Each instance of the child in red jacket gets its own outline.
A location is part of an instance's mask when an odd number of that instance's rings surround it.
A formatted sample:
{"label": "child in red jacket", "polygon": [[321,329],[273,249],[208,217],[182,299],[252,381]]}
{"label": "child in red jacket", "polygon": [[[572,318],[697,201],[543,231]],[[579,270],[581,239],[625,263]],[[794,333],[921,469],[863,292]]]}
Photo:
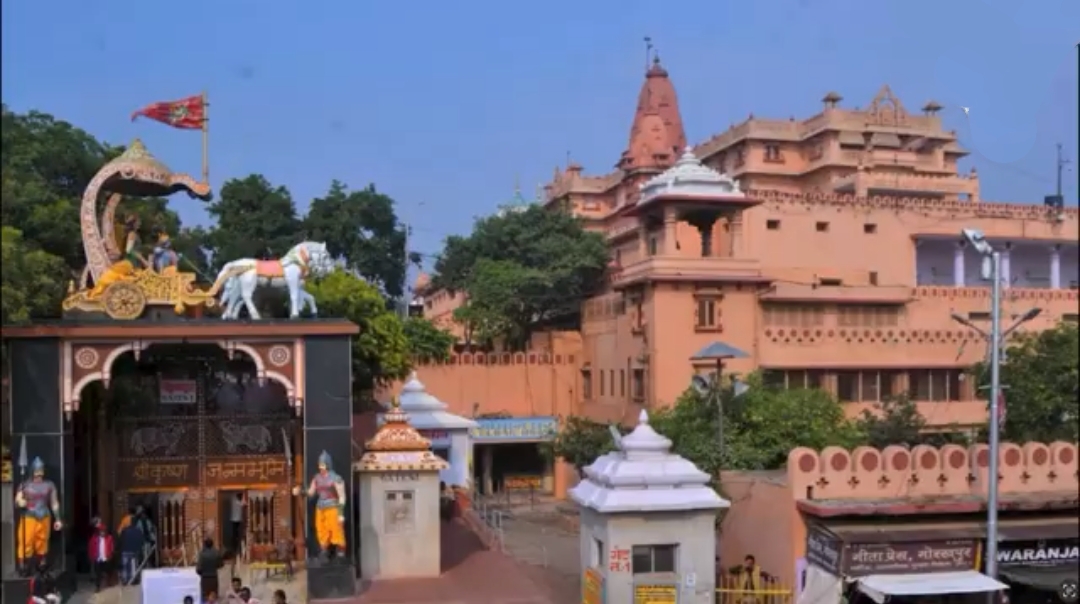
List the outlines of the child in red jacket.
{"label": "child in red jacket", "polygon": [[99,520],[95,520],[94,527],[94,533],[89,540],[87,551],[94,573],[96,590],[100,591],[109,574],[111,561],[114,553],[114,540],[104,523]]}

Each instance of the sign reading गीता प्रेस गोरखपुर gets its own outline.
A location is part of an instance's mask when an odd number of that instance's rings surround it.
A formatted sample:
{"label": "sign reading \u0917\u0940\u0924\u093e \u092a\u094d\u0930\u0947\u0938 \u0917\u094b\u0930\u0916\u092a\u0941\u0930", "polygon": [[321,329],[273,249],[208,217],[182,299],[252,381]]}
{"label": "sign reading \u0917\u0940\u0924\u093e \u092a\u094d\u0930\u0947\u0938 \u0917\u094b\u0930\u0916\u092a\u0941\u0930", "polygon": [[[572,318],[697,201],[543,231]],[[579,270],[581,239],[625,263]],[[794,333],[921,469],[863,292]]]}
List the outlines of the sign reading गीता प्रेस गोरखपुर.
{"label": "sign reading \u0917\u0940\u0924\u093e \u092a\u094d\u0930\u0947\u0938 \u0917\u094b\u0930\u0916\u092a\u0941\u0930", "polygon": [[512,418],[480,418],[476,419],[477,426],[470,430],[470,436],[473,442],[542,442],[552,440],[558,431],[558,418],[548,416]]}

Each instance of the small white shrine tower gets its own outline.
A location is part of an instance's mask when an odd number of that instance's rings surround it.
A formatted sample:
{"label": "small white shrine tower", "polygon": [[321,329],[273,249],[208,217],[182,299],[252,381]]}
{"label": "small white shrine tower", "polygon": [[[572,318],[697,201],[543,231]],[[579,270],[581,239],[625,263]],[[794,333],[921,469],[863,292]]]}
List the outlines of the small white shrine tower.
{"label": "small white shrine tower", "polygon": [[731,505],[708,486],[710,477],[685,458],[670,452],[672,442],[655,431],[649,424],[646,412],[642,410],[637,427],[618,441],[618,451],[603,455],[585,469],[586,478],[570,491],[570,496],[580,507],[580,550],[586,589],[596,589],[604,593],[608,602],[659,601],[676,601],[682,604],[713,604],[715,596],[716,513]]}

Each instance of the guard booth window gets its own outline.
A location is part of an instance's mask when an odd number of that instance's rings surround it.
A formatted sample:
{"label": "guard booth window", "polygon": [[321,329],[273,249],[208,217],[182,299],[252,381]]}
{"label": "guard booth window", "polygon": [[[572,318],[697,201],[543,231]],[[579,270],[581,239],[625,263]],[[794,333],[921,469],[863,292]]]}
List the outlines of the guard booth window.
{"label": "guard booth window", "polygon": [[632,547],[632,574],[669,573],[675,572],[675,562],[677,545],[640,545]]}

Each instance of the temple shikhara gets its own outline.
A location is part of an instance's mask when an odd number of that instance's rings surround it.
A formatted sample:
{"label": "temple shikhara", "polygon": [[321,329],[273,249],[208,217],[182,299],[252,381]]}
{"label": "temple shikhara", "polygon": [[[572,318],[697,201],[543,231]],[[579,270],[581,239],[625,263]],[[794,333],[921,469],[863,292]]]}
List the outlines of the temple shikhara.
{"label": "temple shikhara", "polygon": [[[986,402],[964,373],[984,356],[983,336],[955,317],[988,331],[990,286],[980,277],[980,258],[960,233],[961,227],[979,229],[1001,253],[1006,290],[1003,312],[1010,316],[1038,313],[1018,333],[1078,320],[1078,214],[1076,208],[1021,200],[1007,203],[983,199],[975,170],[961,170],[958,164],[968,153],[942,124],[941,105],[929,99],[916,111],[887,85],[851,106],[836,91],[823,95],[821,110],[813,116],[775,119],[753,115],[696,145],[686,134],[674,77],[657,57],[644,75],[624,147],[611,171],[593,175],[576,162],[557,168],[537,204],[566,207],[607,238],[613,257],[603,289],[581,306],[582,329],[535,337],[528,353],[460,353],[451,364],[419,370],[430,392],[455,399],[457,413],[501,409],[522,420],[581,413],[598,420],[631,423],[644,405],[670,405],[687,386],[692,375],[721,361],[729,374],[761,370],[769,383],[786,388],[821,387],[840,399],[854,417],[877,402],[906,391],[932,426],[974,427],[986,423]],[[434,289],[423,274],[415,285],[424,315],[461,333],[451,317],[463,294]],[[697,357],[716,343],[720,359]]]}

